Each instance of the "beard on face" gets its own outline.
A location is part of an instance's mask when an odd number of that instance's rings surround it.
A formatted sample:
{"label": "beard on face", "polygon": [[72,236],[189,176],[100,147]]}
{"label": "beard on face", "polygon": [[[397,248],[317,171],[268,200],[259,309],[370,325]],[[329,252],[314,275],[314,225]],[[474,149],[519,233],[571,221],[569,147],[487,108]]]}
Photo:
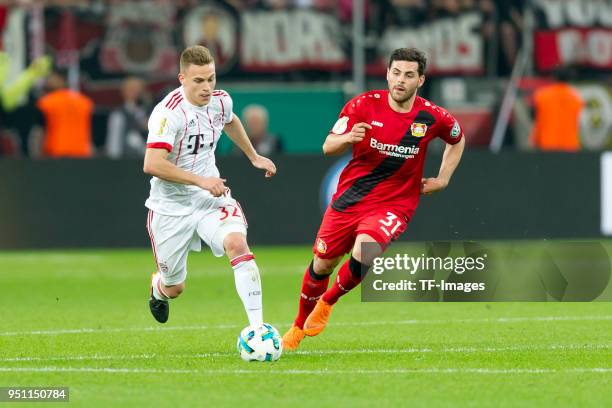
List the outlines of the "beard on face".
{"label": "beard on face", "polygon": [[409,100],[413,97],[416,92],[417,88],[418,87],[416,87],[412,89],[406,88],[406,92],[405,96],[401,97],[395,97],[393,91],[393,87],[390,91],[390,94],[393,100],[398,103],[401,104]]}

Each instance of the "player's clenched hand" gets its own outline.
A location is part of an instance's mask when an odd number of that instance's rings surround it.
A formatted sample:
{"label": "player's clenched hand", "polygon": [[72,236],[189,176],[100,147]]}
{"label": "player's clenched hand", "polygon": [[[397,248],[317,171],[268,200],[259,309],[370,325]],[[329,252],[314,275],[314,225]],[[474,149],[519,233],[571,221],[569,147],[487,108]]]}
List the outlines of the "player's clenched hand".
{"label": "player's clenched hand", "polygon": [[355,124],[351,130],[347,135],[347,141],[351,144],[355,144],[360,142],[365,138],[366,129],[372,129],[372,127],[369,123],[361,122],[356,124]]}
{"label": "player's clenched hand", "polygon": [[421,183],[421,192],[426,195],[442,190],[447,187],[449,181],[439,178],[422,178]]}
{"label": "player's clenched hand", "polygon": [[258,155],[252,162],[253,166],[259,169],[266,170],[265,177],[271,177],[275,175],[277,170],[275,164],[269,159],[263,156]]}
{"label": "player's clenched hand", "polygon": [[213,196],[218,197],[224,194],[228,189],[225,185],[226,179],[215,177],[203,177],[198,185],[201,188],[209,191]]}

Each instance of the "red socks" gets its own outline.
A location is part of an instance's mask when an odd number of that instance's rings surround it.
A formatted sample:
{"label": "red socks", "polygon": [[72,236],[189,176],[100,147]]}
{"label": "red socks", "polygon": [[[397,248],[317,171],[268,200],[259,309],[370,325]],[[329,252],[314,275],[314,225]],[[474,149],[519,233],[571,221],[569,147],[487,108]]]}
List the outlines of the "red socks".
{"label": "red socks", "polygon": [[351,258],[344,263],[339,270],[336,279],[333,284],[324,294],[322,298],[325,302],[331,305],[335,304],[338,300],[341,297],[360,284],[365,275],[366,269],[364,265],[351,256]]}
{"label": "red socks", "polygon": [[328,289],[329,276],[317,275],[314,273],[312,261],[305,272],[303,279],[299,303],[298,314],[294,322],[294,325],[302,329],[305,321],[314,308],[318,300],[321,296]]}
{"label": "red socks", "polygon": [[328,290],[329,275],[316,275],[314,271],[312,262],[306,270],[303,279],[299,303],[298,314],[293,324],[302,329],[305,321],[314,308],[318,299],[322,297],[325,302],[331,305],[335,304],[339,298],[360,284],[368,268],[351,256],[340,268],[338,272],[337,277],[332,286]]}

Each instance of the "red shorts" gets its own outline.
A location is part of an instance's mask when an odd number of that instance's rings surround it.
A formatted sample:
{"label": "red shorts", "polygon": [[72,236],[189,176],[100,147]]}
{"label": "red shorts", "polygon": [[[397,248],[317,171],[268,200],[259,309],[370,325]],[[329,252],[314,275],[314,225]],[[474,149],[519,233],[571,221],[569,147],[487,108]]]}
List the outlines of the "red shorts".
{"label": "red shorts", "polygon": [[365,233],[372,237],[384,250],[392,241],[396,239],[406,230],[408,219],[397,211],[383,209],[352,214],[340,212],[328,207],[325,213],[313,247],[313,253],[322,259],[332,259],[350,252],[353,247],[358,234]]}

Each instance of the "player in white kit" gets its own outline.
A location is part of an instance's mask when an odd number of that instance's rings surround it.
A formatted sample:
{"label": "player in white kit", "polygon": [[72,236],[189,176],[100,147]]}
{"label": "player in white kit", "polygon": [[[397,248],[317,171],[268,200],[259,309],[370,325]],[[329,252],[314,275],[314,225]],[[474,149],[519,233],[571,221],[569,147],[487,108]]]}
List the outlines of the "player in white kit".
{"label": "player in white kit", "polygon": [[259,326],[263,323],[261,285],[258,267],[246,241],[247,223],[240,205],[231,195],[215,164],[214,152],[222,131],[243,151],[255,168],[265,170],[265,177],[271,177],[277,172],[273,161],[257,154],[250,141],[240,120],[232,111],[232,100],[227,92],[215,89],[216,78],[214,61],[208,49],[201,46],[191,46],[181,53],[179,78],[181,86],[167,95],[154,109],[149,120],[149,131],[143,171],[152,176],[150,195],[145,204],[149,208],[147,226],[158,271],[152,277],[149,307],[157,322],[166,323],[169,313],[169,300],[178,297],[184,289],[187,272],[187,258],[189,250],[200,251],[202,239],[217,257],[227,255],[234,270],[236,290],[244,305],[250,325]]}

